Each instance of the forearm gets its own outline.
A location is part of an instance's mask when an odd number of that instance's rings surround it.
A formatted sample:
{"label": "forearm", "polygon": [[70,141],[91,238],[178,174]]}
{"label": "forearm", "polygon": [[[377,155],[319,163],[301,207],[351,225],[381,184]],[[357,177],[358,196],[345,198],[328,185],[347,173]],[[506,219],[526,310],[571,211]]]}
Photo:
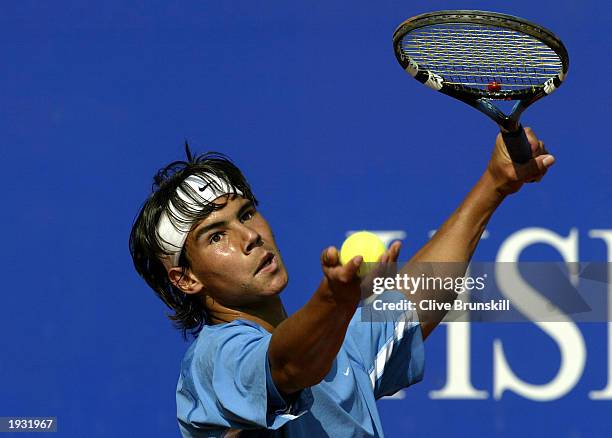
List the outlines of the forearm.
{"label": "forearm", "polygon": [[358,305],[359,297],[348,301],[339,301],[330,290],[327,279],[325,277],[317,290],[305,306],[284,321],[274,330],[269,349],[269,358],[273,380],[280,391],[289,394],[318,383],[326,376],[342,344],[350,321]]}
{"label": "forearm", "polygon": [[[423,246],[403,268],[400,273],[415,276],[421,274],[457,278],[463,276],[485,228],[492,215],[504,198],[496,188],[495,184],[489,173],[485,172],[461,204],[436,232],[429,242]],[[423,337],[426,337],[444,317],[447,311],[421,311],[417,305],[419,317],[422,322]],[[418,290],[408,297],[416,303],[424,299],[434,299],[438,302],[449,302],[455,299],[456,293],[445,291]]]}
{"label": "forearm", "polygon": [[466,262],[470,260],[484,230],[492,215],[504,198],[495,188],[492,179],[486,171],[478,181],[460,205],[436,232],[432,238],[414,255],[411,261],[426,262]]}

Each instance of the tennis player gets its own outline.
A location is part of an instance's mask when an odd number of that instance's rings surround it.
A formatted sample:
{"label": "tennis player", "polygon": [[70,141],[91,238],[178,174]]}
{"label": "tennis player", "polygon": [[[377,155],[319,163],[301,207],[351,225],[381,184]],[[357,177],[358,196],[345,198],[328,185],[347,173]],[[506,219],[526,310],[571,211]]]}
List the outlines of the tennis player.
{"label": "tennis player", "polygon": [[[187,148],[187,161],[174,162],[156,174],[154,189],[136,219],[130,237],[130,249],[136,270],[173,312],[170,317],[184,333],[196,336],[182,362],[176,393],[178,424],[183,437],[287,436],[292,437],[375,437],[384,436],[375,400],[422,380],[424,361],[423,341],[441,320],[446,312],[407,311],[386,317],[380,322],[370,322],[362,316],[360,281],[356,274],[362,261],[360,256],[341,266],[336,248],[326,248],[321,255],[322,281],[303,307],[289,317],[279,297],[289,278],[270,226],[257,209],[257,200],[241,171],[222,155],[208,153],[193,158]],[[531,130],[527,130],[534,158],[523,165],[513,165],[499,135],[487,168],[462,203],[403,269],[417,262],[462,262],[466,266],[490,217],[506,196],[519,190],[524,182],[539,181],[555,161]],[[396,241],[380,259],[381,267],[397,260],[401,244]],[[401,293],[383,294],[385,300],[396,301]],[[455,295],[447,293],[435,299],[450,301]],[[407,296],[412,300],[420,299],[419,293]]]}

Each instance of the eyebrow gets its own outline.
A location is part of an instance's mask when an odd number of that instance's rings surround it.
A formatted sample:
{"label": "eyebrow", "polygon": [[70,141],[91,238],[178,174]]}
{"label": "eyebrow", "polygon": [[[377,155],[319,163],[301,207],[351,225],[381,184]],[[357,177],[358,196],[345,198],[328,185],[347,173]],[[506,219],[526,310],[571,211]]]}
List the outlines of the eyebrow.
{"label": "eyebrow", "polygon": [[[216,228],[227,226],[228,221],[225,220],[221,221],[217,221],[202,227],[197,230],[195,235],[194,240],[197,241],[205,234],[209,231]],[[237,213],[237,217],[239,217],[247,210],[255,206],[252,201],[248,200],[245,204],[241,206]]]}

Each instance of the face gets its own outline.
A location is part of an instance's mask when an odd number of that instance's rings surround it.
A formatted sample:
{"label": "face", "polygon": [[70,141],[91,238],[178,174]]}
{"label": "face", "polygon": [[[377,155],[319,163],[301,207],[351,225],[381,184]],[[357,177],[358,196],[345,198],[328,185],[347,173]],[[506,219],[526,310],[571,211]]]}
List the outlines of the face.
{"label": "face", "polygon": [[288,276],[268,223],[256,209],[250,200],[237,196],[224,196],[217,199],[216,203],[227,203],[224,207],[212,213],[191,230],[186,241],[186,251],[191,266],[189,275],[193,277],[199,289],[223,305],[230,307],[248,307],[263,302],[265,298],[279,294],[288,283]]}

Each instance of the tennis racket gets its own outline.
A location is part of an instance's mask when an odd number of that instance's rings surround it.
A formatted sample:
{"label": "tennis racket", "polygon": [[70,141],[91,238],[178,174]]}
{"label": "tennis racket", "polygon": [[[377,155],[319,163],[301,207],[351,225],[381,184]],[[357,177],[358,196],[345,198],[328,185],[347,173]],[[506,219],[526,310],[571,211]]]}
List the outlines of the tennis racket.
{"label": "tennis racket", "polygon": [[[446,10],[415,16],[403,22],[395,31],[393,37],[394,50],[397,59],[406,72],[428,87],[465,102],[488,116],[498,124],[511,159],[517,163],[524,163],[532,159],[531,148],[519,119],[524,110],[539,99],[550,94],[560,86],[566,77],[569,65],[568,53],[560,39],[547,29],[518,17],[491,12],[464,10]],[[504,113],[495,101],[515,101],[509,114]]]}

